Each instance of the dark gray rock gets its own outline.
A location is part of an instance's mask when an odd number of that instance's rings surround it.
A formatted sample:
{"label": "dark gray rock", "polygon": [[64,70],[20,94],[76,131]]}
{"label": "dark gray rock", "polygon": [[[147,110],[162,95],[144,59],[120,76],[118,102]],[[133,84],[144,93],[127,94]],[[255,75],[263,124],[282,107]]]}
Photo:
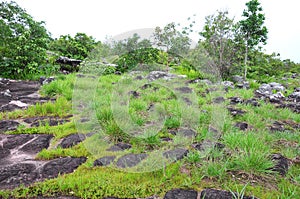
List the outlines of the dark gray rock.
{"label": "dark gray rock", "polygon": [[234,105],[238,104],[243,103],[243,100],[241,98],[237,97],[231,97],[230,100],[230,104]]}
{"label": "dark gray rock", "polygon": [[169,191],[165,194],[164,199],[197,199],[197,195],[198,195],[197,191],[193,190],[176,189],[174,189]]}
{"label": "dark gray rock", "polygon": [[68,148],[76,145],[86,139],[85,135],[81,134],[72,134],[67,136],[61,141],[61,143],[57,146],[63,148]]}
{"label": "dark gray rock", "polygon": [[38,120],[34,122],[29,126],[34,127],[44,126],[46,125],[53,126],[57,126],[63,124],[67,122],[69,122],[69,120],[65,119],[51,118],[47,118],[49,119],[42,120],[36,119]]}
{"label": "dark gray rock", "polygon": [[96,166],[106,166],[110,164],[114,161],[116,157],[114,156],[107,156],[100,158],[94,161],[93,165]]}
{"label": "dark gray rock", "polygon": [[231,88],[234,89],[234,83],[230,81],[223,81],[222,84],[223,85],[225,89]]}
{"label": "dark gray rock", "polygon": [[9,156],[10,154],[10,150],[2,147],[1,145],[0,147],[0,159],[3,159]]}
{"label": "dark gray rock", "polygon": [[212,100],[214,104],[215,103],[217,104],[225,102],[225,98],[223,97],[217,97]]}
{"label": "dark gray rock", "polygon": [[180,135],[185,137],[189,137],[192,138],[196,136],[197,134],[194,130],[190,129],[180,128],[177,133],[176,135]]}
{"label": "dark gray rock", "polygon": [[236,83],[241,83],[245,80],[244,79],[243,77],[238,75],[234,75],[232,78],[233,82]]}
{"label": "dark gray rock", "polygon": [[[242,196],[240,196],[236,193],[234,194],[228,191],[219,190],[213,189],[204,189],[201,193],[200,198],[203,199],[230,199],[239,198]],[[258,199],[253,196],[254,197],[244,196],[243,195],[243,199]]]}
{"label": "dark gray rock", "polygon": [[117,161],[116,165],[121,168],[126,168],[136,166],[138,164],[149,155],[145,154],[128,154],[126,155],[125,155],[118,159],[118,161]]}
{"label": "dark gray rock", "polygon": [[200,143],[196,143],[192,144],[192,147],[197,150],[202,151],[206,151],[207,149],[211,149],[213,148],[219,150],[221,150],[225,148],[225,145],[221,143],[212,141],[210,140],[205,140]]}
{"label": "dark gray rock", "polygon": [[[288,96],[291,100],[292,98],[294,102],[300,102],[300,91],[294,91],[296,92],[294,92]],[[300,88],[298,88],[299,90],[300,90]]]}
{"label": "dark gray rock", "polygon": [[21,184],[29,185],[27,184],[34,182],[37,178],[37,173],[33,171],[36,169],[35,165],[31,164],[19,163],[21,164],[17,164],[4,167],[0,168],[0,188],[13,188],[18,186]]}
{"label": "dark gray rock", "polygon": [[15,148],[24,144],[30,140],[34,138],[34,135],[30,134],[21,134],[19,135],[10,135],[8,136],[6,141],[4,142],[3,143],[3,148],[10,149],[11,149]]}
{"label": "dark gray rock", "polygon": [[275,171],[282,175],[283,176],[285,176],[288,171],[289,167],[289,163],[288,159],[283,156],[284,155],[278,154],[273,154],[271,155],[271,159],[275,164],[275,166],[269,170]]}
{"label": "dark gray rock", "polygon": [[231,115],[234,116],[240,116],[246,113],[246,111],[239,109],[231,107],[229,107],[227,108]]}
{"label": "dark gray rock", "polygon": [[194,91],[192,89],[186,86],[187,87],[182,87],[176,88],[174,89],[182,93],[191,93]]}
{"label": "dark gray rock", "polygon": [[0,121],[0,133],[2,133],[6,131],[9,131],[16,130],[19,125],[20,125],[19,122],[17,122],[13,120],[4,120]]}
{"label": "dark gray rock", "polygon": [[53,137],[53,135],[48,135],[44,134],[46,135],[37,135],[35,139],[32,140],[32,141],[25,145],[21,148],[18,150],[23,151],[29,153],[37,153],[41,151],[43,149],[47,149],[49,147],[50,143],[50,141]]}
{"label": "dark gray rock", "polygon": [[107,151],[122,151],[128,149],[130,149],[132,146],[129,144],[120,142],[121,143],[118,143],[114,145],[107,149]]}
{"label": "dark gray rock", "polygon": [[259,102],[257,100],[253,98],[251,99],[249,99],[244,102],[246,105],[251,105],[256,107],[260,106]]}
{"label": "dark gray rock", "polygon": [[235,125],[236,128],[238,128],[243,131],[248,130],[250,127],[248,123],[244,122],[237,122]]}
{"label": "dark gray rock", "polygon": [[39,83],[42,85],[48,84],[55,80],[55,77],[51,77],[47,78],[43,76],[41,78],[40,76]]}
{"label": "dark gray rock", "polygon": [[188,150],[186,149],[178,148],[176,149],[170,150],[163,153],[163,156],[166,158],[174,160],[178,160],[182,159],[188,154]]}
{"label": "dark gray rock", "polygon": [[42,169],[41,172],[41,176],[44,178],[53,178],[58,176],[58,174],[61,174],[70,173],[74,171],[76,169],[83,163],[88,159],[85,157],[76,158],[68,157],[64,157],[66,158],[61,158],[52,160],[45,164]]}

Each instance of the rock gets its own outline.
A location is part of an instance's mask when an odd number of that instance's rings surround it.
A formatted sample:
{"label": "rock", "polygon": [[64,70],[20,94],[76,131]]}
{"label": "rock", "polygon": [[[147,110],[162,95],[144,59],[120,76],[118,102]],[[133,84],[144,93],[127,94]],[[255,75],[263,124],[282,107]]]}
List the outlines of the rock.
{"label": "rock", "polygon": [[268,95],[272,94],[272,89],[270,85],[268,84],[262,84],[256,92],[257,92],[264,95]]}
{"label": "rock", "polygon": [[193,90],[191,88],[187,87],[178,87],[180,88],[176,88],[174,89],[182,93],[192,93]]}
{"label": "rock", "polygon": [[[205,190],[201,191],[200,198],[203,199],[227,199],[240,198],[241,196],[236,193],[234,193],[234,194],[228,191],[219,190],[213,189],[203,189]],[[246,199],[258,199],[255,197],[244,196],[241,198]]]}
{"label": "rock", "polygon": [[22,102],[18,100],[17,101],[13,100],[9,102],[9,105],[13,105],[19,107],[20,108],[24,108],[28,107],[28,104]]}
{"label": "rock", "polygon": [[180,128],[176,134],[176,135],[180,135],[186,137],[194,138],[195,137],[197,133],[193,130],[192,129]]}
{"label": "rock", "polygon": [[116,156],[106,156],[101,158],[100,158],[94,161],[93,165],[96,166],[106,166],[110,164],[115,160]]}
{"label": "rock", "polygon": [[197,191],[193,190],[176,189],[174,189],[169,191],[165,194],[164,199],[197,199],[197,195],[198,195]]}
{"label": "rock", "polygon": [[250,127],[248,123],[244,122],[238,122],[235,124],[235,128],[236,127],[243,131],[248,130]]}
{"label": "rock", "polygon": [[3,146],[0,146],[0,159],[3,159],[9,156],[10,154],[10,150],[6,148],[3,148]]}
{"label": "rock", "polygon": [[270,128],[270,131],[281,131],[279,132],[285,131],[285,127],[284,123],[277,121],[275,121]]}
{"label": "rock", "polygon": [[130,149],[132,146],[130,144],[119,142],[121,143],[118,143],[112,146],[108,149],[106,150],[109,151],[122,151],[128,149]]}
{"label": "rock", "polygon": [[41,85],[38,82],[34,81],[30,81],[12,80],[6,79],[1,81],[0,82],[0,111],[12,111],[16,109],[22,109],[34,104],[46,102],[48,98],[41,97],[38,92],[39,89]]}
{"label": "rock", "polygon": [[7,140],[3,142],[3,147],[7,149],[13,149],[26,143],[35,137],[33,136],[35,135],[29,134],[21,134],[19,135],[10,135],[5,139]]}
{"label": "rock", "polygon": [[166,158],[171,159],[176,161],[179,160],[183,159],[188,153],[188,150],[187,149],[177,148],[176,149],[170,150],[163,153],[163,156]]}
{"label": "rock", "polygon": [[[296,102],[300,102],[300,91],[297,90],[296,91],[289,95],[288,98],[295,100],[293,101]],[[298,88],[299,90],[300,90],[300,88]]]}
{"label": "rock", "polygon": [[271,94],[269,97],[270,102],[275,103],[280,103],[283,98],[284,100],[285,96],[280,92],[275,93],[277,94]]}
{"label": "rock", "polygon": [[162,71],[152,71],[152,73],[151,71],[147,77],[148,80],[153,81],[158,79],[162,79],[169,80],[177,78],[184,78],[186,77],[173,74]]}
{"label": "rock", "polygon": [[145,154],[128,154],[126,155],[125,155],[118,159],[117,163],[116,164],[118,167],[123,168],[127,168],[136,166],[138,164],[149,155]]}
{"label": "rock", "polygon": [[20,124],[17,122],[13,120],[3,120],[1,121],[0,122],[0,133],[2,133],[6,131],[12,131],[17,129],[17,128]]}
{"label": "rock", "polygon": [[256,107],[260,106],[259,102],[257,100],[253,98],[251,99],[249,99],[244,102],[246,105],[251,105]]}
{"label": "rock", "polygon": [[42,85],[49,84],[50,83],[56,79],[55,77],[51,77],[47,78],[43,76],[41,78],[40,76],[39,83]]}
{"label": "rock", "polygon": [[68,122],[70,121],[65,119],[51,118],[52,117],[45,119],[39,118],[35,118],[35,122],[31,123],[30,127],[36,127],[48,125],[51,126],[57,126],[63,124],[67,122]]}
{"label": "rock", "polygon": [[272,90],[281,91],[285,91],[285,87],[280,84],[275,82],[272,82],[268,84],[271,86]]}
{"label": "rock", "polygon": [[240,83],[244,82],[244,78],[243,77],[238,75],[234,75],[232,78],[233,82],[236,83]]}
{"label": "rock", "polygon": [[241,83],[236,84],[237,88],[242,89],[249,89],[250,87],[250,85],[248,81],[244,81]]}
{"label": "rock", "polygon": [[227,108],[231,115],[234,116],[240,116],[246,113],[247,112],[240,109],[238,109],[231,107],[229,107]]}
{"label": "rock", "polygon": [[195,149],[199,151],[206,151],[206,150],[214,148],[214,149],[221,150],[226,147],[225,146],[225,145],[221,143],[212,141],[210,140],[205,140],[200,143],[195,143],[191,146]]}
{"label": "rock", "polygon": [[275,171],[279,173],[283,176],[285,176],[288,171],[289,167],[289,163],[288,159],[283,156],[284,155],[278,154],[272,154],[271,159],[275,164],[275,166],[269,170]]}
{"label": "rock", "polygon": [[272,95],[274,90],[280,92],[285,91],[285,87],[278,83],[274,82],[267,84],[262,84],[256,92],[264,96],[267,96]]}
{"label": "rock", "polygon": [[73,59],[66,57],[60,56],[56,61],[56,63],[60,64],[64,64],[72,66],[77,66],[83,61],[79,60]]}
{"label": "rock", "polygon": [[65,148],[69,148],[76,145],[86,139],[85,135],[83,134],[72,134],[67,136],[66,136],[61,142],[58,146],[58,147]]}
{"label": "rock", "polygon": [[223,85],[225,89],[231,88],[234,89],[234,83],[230,81],[223,81],[222,84]]}
{"label": "rock", "polygon": [[127,93],[135,98],[138,98],[140,95],[140,93],[136,91],[129,91],[129,93]]}
{"label": "rock", "polygon": [[30,142],[25,145],[21,148],[18,150],[23,151],[29,153],[37,153],[41,151],[43,149],[47,149],[49,147],[50,143],[50,141],[53,137],[53,135],[48,135],[44,134],[46,135],[36,135],[36,138],[34,139]]}
{"label": "rock", "polygon": [[223,97],[217,97],[212,100],[213,102],[214,103],[219,104],[225,102],[225,98]]}
{"label": "rock", "polygon": [[243,103],[243,100],[241,98],[237,97],[231,97],[230,100],[230,104],[234,105]]}
{"label": "rock", "polygon": [[41,172],[42,177],[47,178],[52,178],[56,177],[60,174],[70,173],[72,172],[79,166],[86,161],[87,158],[83,157],[78,158],[66,157],[64,158],[60,158],[52,160],[45,164],[42,169]]}
{"label": "rock", "polygon": [[35,165],[26,163],[20,163],[18,164],[12,165],[4,167],[0,167],[0,187],[1,189],[6,188],[13,188],[18,186],[22,184],[29,185],[27,184],[34,182],[37,178],[37,174],[38,173],[34,172],[36,168]]}

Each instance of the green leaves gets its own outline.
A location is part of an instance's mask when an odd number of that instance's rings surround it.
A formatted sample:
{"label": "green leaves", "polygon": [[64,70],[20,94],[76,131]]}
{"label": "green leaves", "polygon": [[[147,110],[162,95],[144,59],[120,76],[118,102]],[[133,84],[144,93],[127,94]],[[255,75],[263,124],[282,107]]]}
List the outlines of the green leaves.
{"label": "green leaves", "polygon": [[16,78],[24,78],[27,74],[32,73],[36,71],[38,66],[46,61],[46,51],[47,47],[50,37],[47,31],[44,26],[44,23],[35,21],[35,20],[14,2],[2,2],[0,5],[0,43],[2,47],[0,49],[1,54],[0,61],[0,72],[1,76],[5,77]]}
{"label": "green leaves", "polygon": [[89,52],[93,50],[96,46],[97,43],[93,37],[89,36],[88,36],[84,33],[77,33],[74,38],[69,35],[64,35],[60,36],[60,38],[55,40],[50,43],[50,50],[52,50],[59,53],[61,56],[65,56],[70,58],[83,60],[84,59],[88,56]]}

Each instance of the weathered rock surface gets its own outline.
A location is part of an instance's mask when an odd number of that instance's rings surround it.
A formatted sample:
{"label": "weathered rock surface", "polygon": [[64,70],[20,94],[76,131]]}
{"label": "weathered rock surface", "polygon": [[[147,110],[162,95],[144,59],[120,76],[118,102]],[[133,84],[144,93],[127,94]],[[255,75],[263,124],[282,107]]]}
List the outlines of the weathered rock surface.
{"label": "weathered rock surface", "polygon": [[12,120],[4,120],[0,121],[0,134],[6,131],[11,131],[16,130],[19,125],[20,125],[19,122]]}
{"label": "weathered rock surface", "polygon": [[44,180],[44,179],[57,177],[59,173],[61,174],[73,172],[81,163],[85,162],[86,158],[73,158],[69,157],[51,160],[49,161],[39,161],[34,159],[37,153],[43,149],[47,149],[53,136],[48,134],[28,134],[12,135],[0,134],[0,189],[14,188],[22,184],[27,185],[34,183],[34,182]]}
{"label": "weathered rock surface", "polygon": [[114,161],[116,157],[114,156],[107,156],[100,158],[94,161],[93,165],[96,166],[106,166],[110,164]]}
{"label": "weathered rock surface", "polygon": [[128,154],[126,155],[125,155],[118,159],[118,161],[117,161],[116,165],[121,168],[126,168],[136,166],[138,164],[149,155],[145,154]]}
{"label": "weathered rock surface", "polygon": [[271,160],[275,163],[275,166],[270,170],[275,171],[277,172],[283,176],[285,176],[288,171],[289,167],[289,163],[288,159],[283,156],[284,155],[278,154],[274,154],[271,156]]}
{"label": "weathered rock surface", "polygon": [[42,168],[40,172],[43,178],[53,178],[58,176],[58,174],[70,173],[72,172],[79,166],[86,161],[87,158],[83,157],[78,158],[66,157],[65,158],[61,158],[52,160],[46,163]]}
{"label": "weathered rock surface", "polygon": [[186,149],[181,148],[177,148],[177,149],[170,150],[163,153],[163,156],[166,158],[173,160],[178,160],[182,159],[188,154],[188,150]]}
{"label": "weathered rock surface", "polygon": [[23,109],[27,107],[38,102],[43,103],[50,99],[41,97],[38,93],[38,91],[40,87],[40,83],[36,81],[30,81],[12,80],[0,78],[0,111],[12,111],[16,109]]}
{"label": "weathered rock surface", "polygon": [[122,151],[128,149],[129,149],[133,146],[129,145],[131,144],[125,143],[119,142],[121,143],[118,143],[114,145],[107,149],[107,151]]}
{"label": "weathered rock surface", "polygon": [[162,79],[169,80],[177,78],[185,78],[186,76],[181,75],[177,75],[162,71],[152,71],[152,73],[151,71],[147,77],[148,80],[153,81],[158,79]]}
{"label": "weathered rock surface", "polygon": [[[204,189],[201,193],[200,198],[203,199],[228,199],[239,198],[242,196],[240,196],[236,193],[234,194],[228,191],[212,189]],[[247,196],[243,196],[243,199],[257,199],[257,198],[250,196],[252,197]]]}
{"label": "weathered rock surface", "polygon": [[176,189],[174,189],[169,191],[165,194],[164,199],[197,199],[197,195],[198,195],[197,191],[193,190]]}
{"label": "weathered rock surface", "polygon": [[63,148],[68,148],[76,145],[86,139],[86,136],[82,134],[72,134],[67,136],[61,141],[61,143],[57,146]]}

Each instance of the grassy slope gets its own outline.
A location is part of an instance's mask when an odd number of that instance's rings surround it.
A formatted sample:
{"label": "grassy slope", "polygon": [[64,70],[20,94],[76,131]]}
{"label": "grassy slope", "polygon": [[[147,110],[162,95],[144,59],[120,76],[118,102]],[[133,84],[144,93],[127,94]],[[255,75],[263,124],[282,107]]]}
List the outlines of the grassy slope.
{"label": "grassy slope", "polygon": [[[88,156],[88,161],[77,169],[74,173],[61,176],[57,178],[38,183],[30,187],[23,187],[10,191],[0,191],[0,196],[4,197],[11,194],[15,197],[44,196],[50,196],[58,194],[71,195],[88,198],[98,198],[107,196],[124,197],[145,197],[153,195],[163,195],[167,191],[173,188],[192,188],[198,190],[208,187],[224,189],[239,192],[246,187],[245,195],[254,195],[260,198],[300,198],[300,170],[299,165],[293,165],[285,178],[267,169],[273,165],[268,157],[274,153],[280,153],[289,158],[294,158],[300,155],[295,145],[299,147],[300,139],[300,132],[269,132],[267,127],[277,120],[291,120],[300,124],[300,115],[294,113],[287,109],[277,109],[271,104],[261,102],[260,108],[241,104],[236,106],[246,111],[244,116],[233,117],[227,112],[222,129],[223,135],[219,141],[226,146],[224,150],[212,150],[204,154],[192,149],[186,158],[157,171],[145,173],[129,173],[110,168],[93,167],[93,161],[96,159],[82,143],[69,149],[51,149],[42,151],[38,154],[37,159],[50,159],[65,156]],[[150,139],[139,140],[130,138],[119,129],[113,118],[110,107],[110,94],[112,87],[112,83],[119,80],[120,76],[110,75],[99,79],[98,97],[101,103],[97,104],[97,117],[106,133],[112,141],[119,140],[130,142],[133,146],[132,152],[139,152],[164,147],[159,138],[166,136],[168,130],[179,126],[179,115],[176,111],[176,100],[172,100],[172,93],[162,87],[155,91],[145,90],[142,98],[131,98],[129,111],[134,121],[141,126],[149,119],[146,110],[150,103],[160,102],[166,109],[169,117],[161,131]],[[40,115],[53,115],[62,117],[72,113],[72,90],[74,86],[75,75],[69,75],[43,87],[44,94],[57,95],[58,99],[53,103],[47,103],[31,107],[27,110],[0,114],[0,119],[5,119],[23,118]],[[200,113],[200,120],[202,125],[198,128],[196,141],[200,141],[209,138],[210,134],[208,128],[214,107],[210,94],[203,97],[205,89],[199,85],[193,85],[199,97],[198,102],[201,110],[207,110]],[[54,142],[67,135],[77,132],[76,125],[72,122],[55,127],[43,126],[29,129],[21,128],[12,133],[52,133],[55,137]],[[250,90],[231,90],[225,94],[226,98],[234,96],[238,96],[244,99],[250,99],[257,84],[253,83]],[[252,131],[243,132],[233,127],[236,121],[244,121],[254,127]],[[163,102],[167,97],[171,100]]]}

